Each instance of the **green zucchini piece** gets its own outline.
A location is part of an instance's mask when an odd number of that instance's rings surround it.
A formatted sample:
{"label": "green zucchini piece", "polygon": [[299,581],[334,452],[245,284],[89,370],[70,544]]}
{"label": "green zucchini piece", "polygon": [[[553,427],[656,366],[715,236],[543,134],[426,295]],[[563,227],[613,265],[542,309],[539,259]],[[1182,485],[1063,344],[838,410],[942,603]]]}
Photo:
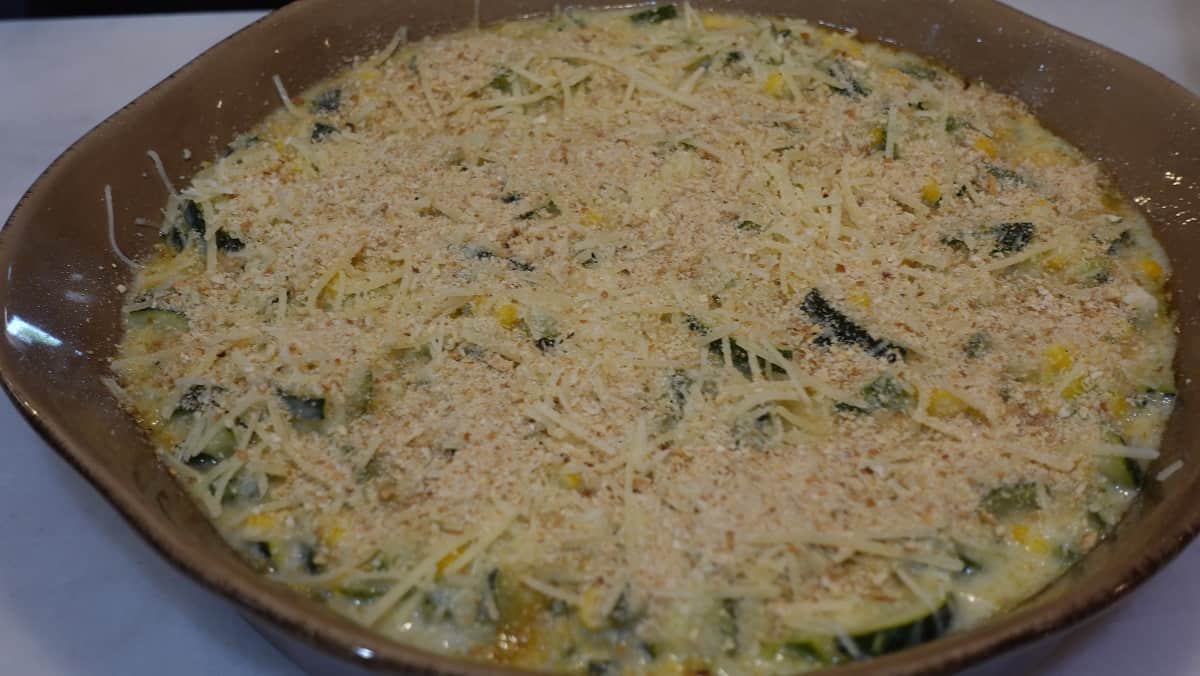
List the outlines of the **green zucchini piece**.
{"label": "green zucchini piece", "polygon": [[707,335],[710,329],[706,324],[693,315],[687,313],[684,317],[685,326],[692,332],[702,336]]}
{"label": "green zucchini piece", "polygon": [[789,662],[796,661],[810,666],[839,664],[845,661],[845,657],[836,646],[836,640],[830,637],[810,637],[793,639],[781,642],[767,642],[760,644],[759,654],[763,659],[785,661]]}
{"label": "green zucchini piece", "polygon": [[232,430],[223,427],[220,431],[215,434],[200,452],[186,459],[186,464],[196,469],[207,470],[233,455],[236,449],[236,441]]}
{"label": "green zucchini piece", "polygon": [[275,548],[271,542],[263,540],[251,540],[243,543],[242,549],[251,566],[257,570],[264,572],[274,572],[277,568],[274,553]]}
{"label": "green zucchini piece", "polygon": [[862,82],[855,69],[846,61],[840,58],[835,58],[828,62],[820,65],[824,65],[826,73],[838,83],[828,85],[833,93],[850,98],[857,98],[869,96],[871,92],[870,88]]}
{"label": "green zucchini piece", "polygon": [[340,88],[331,88],[321,93],[313,100],[312,105],[314,112],[321,113],[329,113],[336,112],[340,107],[342,92]]}
{"label": "green zucchini piece", "polygon": [[1134,242],[1132,234],[1130,230],[1123,230],[1117,238],[1109,242],[1105,252],[1109,256],[1117,256],[1133,246]]}
{"label": "green zucchini piece", "polygon": [[331,125],[321,122],[316,122],[311,132],[310,137],[313,142],[319,142],[334,133],[339,131],[339,129]]}
{"label": "green zucchini piece", "polygon": [[365,605],[372,602],[387,592],[391,588],[391,583],[383,580],[360,580],[343,583],[334,589],[337,594],[346,598],[356,605]]}
{"label": "green zucchini piece", "polygon": [[586,672],[587,676],[620,676],[622,672],[619,662],[612,660],[597,660],[593,659],[588,661],[586,665]]}
{"label": "green zucchini piece", "polygon": [[324,420],[326,400],[322,397],[305,397],[280,391],[278,394],[288,412],[295,420],[314,421]]}
{"label": "green zucchini piece", "polygon": [[661,23],[668,20],[675,19],[678,15],[678,11],[676,6],[671,4],[654,7],[631,14],[629,18],[633,23],[652,24]]}
{"label": "green zucchini piece", "polygon": [[754,409],[739,418],[733,425],[732,434],[735,448],[747,448],[758,451],[764,451],[775,438],[776,426],[776,417],[768,411],[764,412],[760,409]]}
{"label": "green zucchini piece", "polygon": [[856,415],[862,415],[870,413],[870,410],[866,408],[856,406],[845,402],[834,402],[834,410],[838,412]]}
{"label": "green zucchini piece", "polygon": [[914,398],[907,386],[897,378],[889,374],[882,374],[866,385],[861,390],[861,394],[871,410],[882,409],[896,411],[900,411],[910,408],[913,404]]}
{"label": "green zucchini piece", "polygon": [[939,75],[937,69],[927,65],[919,63],[906,63],[898,67],[898,70],[916,79],[930,81],[937,80]]}
{"label": "green zucchini piece", "polygon": [[1024,249],[1033,239],[1035,229],[1032,222],[1009,222],[1000,224],[991,229],[994,239],[994,245],[991,255],[1001,257],[1011,255]]}
{"label": "green zucchini piece", "polygon": [[178,311],[160,308],[146,308],[129,312],[127,316],[129,326],[136,328],[149,327],[168,330],[181,331],[187,331],[189,326],[186,315]]}
{"label": "green zucchini piece", "polygon": [[353,418],[361,417],[370,411],[373,403],[374,387],[374,379],[372,371],[365,369],[352,386],[346,401],[346,409],[348,417]]}
{"label": "green zucchini piece", "polygon": [[694,379],[682,370],[674,370],[668,378],[667,383],[667,397],[674,416],[678,417],[682,416]]}
{"label": "green zucchini piece", "polygon": [[965,119],[953,116],[948,116],[945,121],[944,128],[947,133],[954,133],[960,129],[967,128],[974,129],[973,125]]}
{"label": "green zucchini piece", "polygon": [[222,500],[222,505],[248,505],[258,502],[263,496],[259,489],[258,476],[254,473],[244,468],[237,471],[237,472],[227,485]]}
{"label": "green zucchini piece", "polygon": [[513,74],[511,70],[502,67],[497,70],[495,75],[488,85],[504,94],[512,94],[513,89],[512,78]]}
{"label": "green zucchini piece", "polygon": [[518,220],[530,220],[536,218],[553,218],[561,215],[561,211],[554,201],[552,200],[540,206],[517,216]]}
{"label": "green zucchini piece", "polygon": [[837,343],[858,347],[872,356],[891,362],[904,359],[907,351],[904,347],[887,340],[874,337],[865,329],[854,322],[828,302],[818,290],[814,288],[808,291],[801,304],[801,310],[812,323],[822,328],[824,332],[815,339],[814,343],[821,346],[827,346]]}
{"label": "green zucchini piece", "polygon": [[240,239],[227,233],[224,229],[219,229],[216,234],[215,241],[218,250],[232,253],[240,251],[245,248],[245,243]]}
{"label": "green zucchini piece", "polygon": [[629,601],[627,592],[622,592],[619,596],[608,616],[608,623],[613,627],[619,629],[624,629],[632,627],[637,621],[641,619],[641,614]]}
{"label": "green zucchini piece", "polygon": [[[850,637],[858,651],[865,657],[875,657],[913,647],[940,637],[950,629],[954,615],[952,607],[949,602],[944,602],[935,610],[930,612],[925,608],[919,616],[904,619],[881,628],[854,634]],[[845,646],[840,646],[846,656],[850,656]]]}
{"label": "green zucchini piece", "polygon": [[1106,456],[1099,459],[1098,468],[1100,473],[1117,487],[1126,490],[1137,490],[1142,486],[1145,472],[1142,467],[1135,459],[1118,456]]}
{"label": "green zucchini piece", "polygon": [[988,174],[997,179],[999,182],[1011,185],[1019,185],[1024,184],[1025,180],[1023,176],[1012,170],[998,165],[988,164],[985,167]]}
{"label": "green zucchini piece", "polygon": [[[731,365],[747,378],[751,377],[752,372],[749,352],[732,337],[728,337]],[[786,376],[787,371],[775,364],[769,363],[760,357],[754,357],[758,360],[759,372],[768,377],[775,376]],[[724,364],[724,350],[721,338],[708,343],[708,349],[711,355],[720,363]],[[777,349],[784,358],[790,358],[792,353],[789,349]],[[689,314],[685,321],[692,318]]]}
{"label": "green zucchini piece", "polygon": [[174,411],[173,416],[185,413],[192,413],[197,411],[211,403],[211,394],[216,388],[209,388],[207,385],[197,384],[189,387],[187,391],[181,396]]}
{"label": "green zucchini piece", "polygon": [[1037,510],[1040,506],[1038,498],[1038,484],[1031,481],[1021,481],[998,486],[990,490],[981,500],[980,508],[997,518],[1005,518],[1010,516]]}
{"label": "green zucchini piece", "polygon": [[322,397],[308,397],[294,394],[279,390],[278,395],[288,413],[294,428],[302,432],[312,432],[319,431],[322,427],[326,418],[326,399]]}
{"label": "green zucchini piece", "polygon": [[188,200],[182,205],[182,214],[184,222],[190,229],[202,237],[206,234],[206,221],[204,217],[202,209],[196,201]]}
{"label": "green zucchini piece", "polygon": [[979,332],[970,336],[967,340],[963,349],[967,357],[971,359],[979,358],[991,350],[992,346],[992,340],[989,334],[985,332]]}
{"label": "green zucchini piece", "polygon": [[727,598],[721,600],[718,615],[718,630],[723,642],[721,649],[726,655],[733,656],[738,654],[740,646],[738,624],[739,605],[737,599]]}

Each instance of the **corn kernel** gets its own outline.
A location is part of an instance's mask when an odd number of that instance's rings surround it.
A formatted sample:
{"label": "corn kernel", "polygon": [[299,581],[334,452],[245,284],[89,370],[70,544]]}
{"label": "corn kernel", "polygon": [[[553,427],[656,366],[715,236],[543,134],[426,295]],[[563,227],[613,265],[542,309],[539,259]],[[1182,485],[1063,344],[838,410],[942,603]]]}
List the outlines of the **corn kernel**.
{"label": "corn kernel", "polygon": [[247,528],[259,531],[264,531],[269,530],[275,526],[278,521],[278,516],[274,513],[261,513],[257,514],[251,514],[244,519],[243,524]]}
{"label": "corn kernel", "polygon": [[782,74],[777,71],[771,73],[764,82],[763,89],[764,93],[776,98],[783,98],[785,91],[785,81]]}
{"label": "corn kernel", "polygon": [[1081,374],[1069,382],[1060,392],[1061,396],[1065,399],[1074,399],[1085,392],[1085,375]]}
{"label": "corn kernel", "polygon": [[970,407],[960,398],[956,395],[944,389],[934,389],[930,394],[927,408],[927,412],[933,416],[943,418],[951,417],[966,412]]}
{"label": "corn kernel", "polygon": [[989,138],[985,136],[979,136],[973,143],[974,148],[985,154],[990,158],[995,158],[997,154],[996,144]]}
{"label": "corn kernel", "polygon": [[458,559],[467,548],[468,544],[463,544],[453,551],[443,556],[436,564],[436,575],[439,577],[443,575],[444,571]]}
{"label": "corn kernel", "polygon": [[583,484],[581,474],[576,472],[563,474],[561,477],[561,482],[564,487],[573,490],[577,490],[581,488]]}
{"label": "corn kernel", "polygon": [[702,24],[706,30],[720,30],[734,27],[736,23],[732,18],[719,15],[705,15],[702,19]]}
{"label": "corn kernel", "polygon": [[585,207],[582,210],[580,217],[580,224],[586,227],[596,227],[604,224],[604,220],[601,215]]}
{"label": "corn kernel", "polygon": [[322,543],[328,547],[335,547],[344,536],[346,532],[345,529],[339,526],[334,526],[334,527],[323,529],[321,533],[321,537]]}
{"label": "corn kernel", "polygon": [[1044,351],[1043,359],[1046,370],[1052,373],[1060,373],[1070,367],[1072,363],[1072,357],[1070,352],[1065,346],[1059,345],[1052,345]]}
{"label": "corn kernel", "polygon": [[1107,409],[1112,418],[1120,420],[1129,414],[1130,410],[1128,401],[1126,397],[1117,393],[1111,393],[1110,397],[1107,403]]}
{"label": "corn kernel", "polygon": [[510,329],[516,326],[520,322],[520,318],[518,310],[516,306],[512,304],[504,304],[495,308],[493,314],[499,324],[506,329]]}
{"label": "corn kernel", "polygon": [[932,207],[938,204],[942,196],[939,184],[935,178],[931,177],[921,189],[920,194],[921,200],[928,206]]}
{"label": "corn kernel", "polygon": [[1015,525],[1010,530],[1013,539],[1022,545],[1029,551],[1036,554],[1045,555],[1050,552],[1050,544],[1046,539],[1030,531],[1029,527],[1024,525]]}
{"label": "corn kernel", "polygon": [[864,291],[851,291],[846,297],[848,301],[864,309],[871,307],[871,300],[869,295]]}
{"label": "corn kernel", "polygon": [[1150,280],[1156,283],[1160,283],[1163,278],[1163,268],[1158,262],[1151,258],[1143,258],[1138,261],[1138,266],[1143,275]]}
{"label": "corn kernel", "polygon": [[881,126],[875,126],[870,132],[871,147],[876,150],[884,150],[886,147],[887,136],[885,127]]}
{"label": "corn kernel", "polygon": [[1066,257],[1059,253],[1055,253],[1045,257],[1042,259],[1041,266],[1044,270],[1053,271],[1060,271],[1066,268],[1067,262]]}
{"label": "corn kernel", "polygon": [[606,622],[601,606],[605,600],[605,589],[600,586],[591,586],[586,589],[580,597],[579,610],[579,618],[587,628],[595,630],[604,629]]}

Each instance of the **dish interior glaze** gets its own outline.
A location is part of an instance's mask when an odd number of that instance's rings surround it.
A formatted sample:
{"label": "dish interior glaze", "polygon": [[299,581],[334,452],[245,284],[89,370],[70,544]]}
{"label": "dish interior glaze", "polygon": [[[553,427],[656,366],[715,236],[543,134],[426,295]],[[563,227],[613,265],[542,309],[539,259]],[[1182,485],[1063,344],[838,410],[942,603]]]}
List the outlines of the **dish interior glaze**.
{"label": "dish interior glaze", "polygon": [[230,544],[266,574],[386,635],[437,652],[568,673],[789,673],[905,649],[1003,612],[1044,587],[1105,536],[1137,494],[1173,403],[1174,326],[1163,290],[1169,265],[1142,217],[1079,152],[1041,127],[1019,103],[914,56],[798,20],[699,12],[683,4],[619,10],[566,12],[391,46],[296,97],[268,116],[177,193],[169,182],[159,247],[141,261],[125,300],[126,330],[109,384]]}

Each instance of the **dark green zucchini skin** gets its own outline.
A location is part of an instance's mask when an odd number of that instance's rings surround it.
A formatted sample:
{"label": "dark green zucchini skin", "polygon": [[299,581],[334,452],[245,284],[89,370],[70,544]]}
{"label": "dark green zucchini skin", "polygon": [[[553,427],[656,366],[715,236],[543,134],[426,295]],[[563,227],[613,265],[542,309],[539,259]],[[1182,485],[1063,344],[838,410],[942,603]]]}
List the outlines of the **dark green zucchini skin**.
{"label": "dark green zucchini skin", "polygon": [[760,654],[769,659],[797,660],[812,665],[836,665],[855,660],[873,658],[914,647],[936,639],[948,633],[954,621],[954,610],[951,601],[947,599],[940,604],[937,609],[897,623],[839,638],[826,636],[793,639],[785,642],[760,645]]}
{"label": "dark green zucchini skin", "polygon": [[1126,457],[1109,456],[1103,459],[1100,464],[1100,473],[1119,488],[1126,490],[1138,490],[1144,482],[1144,470],[1137,460]]}
{"label": "dark green zucchini skin", "polygon": [[[850,636],[862,657],[875,657],[913,647],[935,639],[945,634],[950,628],[954,615],[953,608],[949,602],[944,602],[937,610],[906,623]],[[847,646],[841,646],[843,653],[847,651]]]}

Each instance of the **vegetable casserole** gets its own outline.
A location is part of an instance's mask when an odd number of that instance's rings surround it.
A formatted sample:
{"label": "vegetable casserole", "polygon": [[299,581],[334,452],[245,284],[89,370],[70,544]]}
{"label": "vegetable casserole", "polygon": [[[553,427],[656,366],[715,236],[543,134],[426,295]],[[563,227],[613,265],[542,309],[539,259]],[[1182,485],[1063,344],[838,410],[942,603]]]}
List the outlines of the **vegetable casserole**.
{"label": "vegetable casserole", "polygon": [[683,4],[621,10],[564,12],[391,46],[293,99],[277,79],[284,104],[177,193],[169,178],[160,249],[142,262],[126,300],[127,327],[111,384],[225,537],[264,573],[396,639],[447,654],[573,673],[789,673],[900,650],[999,614],[1039,590],[1102,539],[1135,497],[1173,404],[1174,327],[1163,288],[1170,271],[1143,218],[1079,152],[1041,127],[1018,103],[922,59],[799,20],[698,12]]}

